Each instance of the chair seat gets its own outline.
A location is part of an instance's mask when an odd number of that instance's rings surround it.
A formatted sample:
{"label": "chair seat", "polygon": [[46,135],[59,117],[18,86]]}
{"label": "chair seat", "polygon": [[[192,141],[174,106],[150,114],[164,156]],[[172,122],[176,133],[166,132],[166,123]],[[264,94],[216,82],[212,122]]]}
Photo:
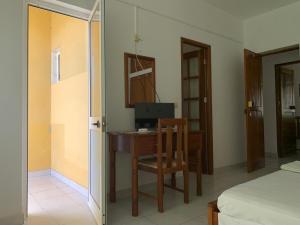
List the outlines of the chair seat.
{"label": "chair seat", "polygon": [[[140,169],[145,169],[143,170],[151,171],[151,170],[155,172],[158,168],[157,157],[153,157],[151,158],[143,159],[139,160],[138,165]],[[166,157],[163,157],[162,166],[163,170],[167,169],[171,171],[170,172],[181,170],[182,170],[177,167],[177,162],[176,160],[172,160],[171,164],[171,168],[167,168],[167,161]],[[186,163],[184,162],[182,162],[182,167],[185,167]]]}

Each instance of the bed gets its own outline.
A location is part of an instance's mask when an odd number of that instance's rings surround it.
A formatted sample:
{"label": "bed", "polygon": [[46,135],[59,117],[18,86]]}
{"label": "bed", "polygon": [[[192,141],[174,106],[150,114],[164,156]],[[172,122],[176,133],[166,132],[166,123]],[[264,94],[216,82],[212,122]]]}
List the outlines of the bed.
{"label": "bed", "polygon": [[209,225],[300,225],[300,162],[296,161],[282,166],[280,170],[271,174],[264,176],[246,183],[238,185],[222,193],[218,199],[219,200],[208,204],[209,211],[208,216]]}

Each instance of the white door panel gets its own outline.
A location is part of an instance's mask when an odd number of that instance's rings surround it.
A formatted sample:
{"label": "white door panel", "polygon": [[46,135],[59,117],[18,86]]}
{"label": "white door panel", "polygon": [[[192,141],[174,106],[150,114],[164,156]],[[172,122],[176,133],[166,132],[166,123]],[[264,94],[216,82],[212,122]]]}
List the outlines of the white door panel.
{"label": "white door panel", "polygon": [[105,165],[104,161],[105,157],[105,127],[101,126],[106,123],[103,118],[105,118],[105,91],[104,86],[105,82],[102,64],[102,57],[103,53],[101,49],[102,44],[102,22],[100,16],[101,2],[97,0],[93,11],[89,21],[90,35],[90,68],[89,85],[89,107],[90,105],[89,114],[89,166],[90,173],[89,180],[89,205],[99,225],[105,224],[105,205],[106,207],[105,192]]}

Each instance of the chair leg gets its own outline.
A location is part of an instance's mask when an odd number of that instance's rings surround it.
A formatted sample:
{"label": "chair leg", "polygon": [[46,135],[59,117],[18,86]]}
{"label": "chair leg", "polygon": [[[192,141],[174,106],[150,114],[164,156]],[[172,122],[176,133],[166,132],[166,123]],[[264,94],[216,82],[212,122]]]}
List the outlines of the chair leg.
{"label": "chair leg", "polygon": [[196,166],[199,167],[201,168],[198,168],[197,167],[196,178],[197,176],[196,180],[197,178],[196,184],[197,182],[197,196],[201,196],[202,194],[202,171],[201,167],[200,166]]}
{"label": "chair leg", "polygon": [[138,159],[134,158],[132,160],[132,216],[137,217],[138,215],[138,173],[137,160]]}
{"label": "chair leg", "polygon": [[163,174],[159,173],[157,177],[157,197],[158,207],[158,211],[162,213],[164,211],[163,206],[163,200],[164,184],[164,178]]}
{"label": "chair leg", "polygon": [[172,187],[176,187],[176,173],[172,173],[171,176],[171,185]]}
{"label": "chair leg", "polygon": [[201,155],[201,151],[198,151],[197,156],[196,176],[197,178],[197,195],[200,196],[202,195],[202,168]]}
{"label": "chair leg", "polygon": [[183,172],[184,180],[184,203],[187,203],[185,204],[189,203],[189,173],[188,168],[185,168]]}

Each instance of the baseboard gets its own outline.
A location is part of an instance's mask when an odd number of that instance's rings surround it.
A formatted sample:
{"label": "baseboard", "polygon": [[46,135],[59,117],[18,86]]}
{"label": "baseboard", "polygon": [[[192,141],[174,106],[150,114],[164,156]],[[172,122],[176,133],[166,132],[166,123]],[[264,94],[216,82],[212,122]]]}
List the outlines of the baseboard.
{"label": "baseboard", "polygon": [[36,171],[32,172],[28,172],[28,177],[30,178],[37,177],[46,176],[50,176],[51,174],[51,169],[47,169],[47,170]]}
{"label": "baseboard", "polygon": [[227,169],[234,168],[238,168],[245,167],[247,166],[246,162],[242,162],[238,163],[230,165],[220,167],[214,168],[214,173],[221,171],[223,171]]}
{"label": "baseboard", "polygon": [[68,178],[56,171],[52,169],[51,170],[51,176],[52,176],[58,179],[67,185],[80,193],[86,197],[88,197],[88,192],[87,188],[84,187],[80,185]]}
{"label": "baseboard", "polygon": [[[20,225],[24,223],[24,216],[23,214],[19,214],[17,215],[6,217],[4,217],[0,218],[0,225]],[[26,223],[24,224],[26,225]]]}
{"label": "baseboard", "polygon": [[268,159],[278,159],[278,154],[277,153],[269,152],[265,152],[265,157]]}

